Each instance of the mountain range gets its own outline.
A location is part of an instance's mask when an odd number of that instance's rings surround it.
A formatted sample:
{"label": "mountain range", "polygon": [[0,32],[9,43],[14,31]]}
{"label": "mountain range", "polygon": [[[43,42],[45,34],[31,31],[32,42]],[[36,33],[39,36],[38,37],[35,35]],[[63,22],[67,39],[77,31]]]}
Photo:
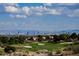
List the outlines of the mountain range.
{"label": "mountain range", "polygon": [[79,30],[64,30],[62,31],[58,31],[53,33],[56,34],[60,34],[65,33],[70,34],[74,33],[79,34]]}
{"label": "mountain range", "polygon": [[45,31],[33,30],[0,30],[0,34],[6,35],[13,34],[26,34],[31,35],[44,34],[61,34],[66,33],[70,34],[74,32],[78,34],[79,34],[79,30],[66,30],[54,32]]}

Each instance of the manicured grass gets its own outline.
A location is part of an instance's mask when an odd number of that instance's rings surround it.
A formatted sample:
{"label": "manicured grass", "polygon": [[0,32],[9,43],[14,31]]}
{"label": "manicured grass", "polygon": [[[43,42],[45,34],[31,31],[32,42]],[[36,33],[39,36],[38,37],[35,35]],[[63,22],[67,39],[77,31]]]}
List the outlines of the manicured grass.
{"label": "manicured grass", "polygon": [[[36,51],[41,50],[45,49],[43,50],[48,50],[49,52],[61,50],[62,52],[62,49],[71,44],[74,46],[79,46],[79,44],[73,44],[70,42],[57,43],[53,43],[43,42],[27,42],[23,44],[14,44],[10,46],[14,46],[16,49],[16,51],[23,52]],[[4,54],[4,49],[2,48],[0,48],[0,55],[4,55],[5,53]],[[32,48],[27,48],[23,46],[32,46]],[[39,45],[38,46],[38,44],[39,44]]]}
{"label": "manicured grass", "polygon": [[[49,51],[55,51],[59,49],[61,50],[61,48],[63,48],[67,45],[65,41],[65,44],[55,43],[42,42],[36,42],[38,43],[34,42],[29,42],[22,44],[17,44],[12,46],[18,47],[20,49],[28,51],[34,51],[41,50],[45,49]],[[32,46],[32,48],[26,48],[23,46]],[[41,44],[45,44],[43,45],[38,45],[39,43]]]}

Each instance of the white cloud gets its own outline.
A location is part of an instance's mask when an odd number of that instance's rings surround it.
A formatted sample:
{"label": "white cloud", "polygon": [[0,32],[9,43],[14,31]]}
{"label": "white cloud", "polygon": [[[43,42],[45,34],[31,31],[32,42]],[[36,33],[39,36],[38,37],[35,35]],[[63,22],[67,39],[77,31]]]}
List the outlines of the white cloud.
{"label": "white cloud", "polygon": [[35,11],[42,12],[47,10],[47,8],[43,6],[37,6],[35,7],[34,7],[29,8],[33,11]]}
{"label": "white cloud", "polygon": [[71,12],[67,14],[69,17],[79,17],[79,9],[74,9],[76,10],[71,10]]}
{"label": "white cloud", "polygon": [[42,5],[47,6],[52,6],[52,3],[45,3]]}
{"label": "white cloud", "polygon": [[49,14],[56,15],[61,15],[61,13],[62,13],[60,9],[50,9],[49,12]]}
{"label": "white cloud", "polygon": [[[6,12],[8,12],[14,14],[15,16],[11,15],[9,16],[14,17],[16,16],[18,18],[18,17],[21,18],[23,17],[24,18],[27,16],[34,15],[41,16],[46,14],[57,15],[61,14],[61,11],[58,9],[59,10],[55,9],[48,8],[45,6],[35,6],[27,7],[29,6],[20,7],[14,6],[17,4],[7,4],[7,6],[4,6]],[[19,15],[17,15],[17,14],[18,14]],[[22,14],[22,15],[21,16],[21,14]],[[26,15],[26,16],[25,17],[25,15]]]}
{"label": "white cloud", "polygon": [[23,7],[22,10],[26,15],[29,15],[30,13],[30,8],[26,6],[27,7]]}
{"label": "white cloud", "polygon": [[10,14],[10,17],[17,18],[26,18],[28,16],[24,15],[19,15],[21,14],[14,15]]}
{"label": "white cloud", "polygon": [[44,6],[38,6],[34,7],[31,7],[30,10],[32,13],[32,14],[39,15],[51,14],[52,15],[60,15],[62,10],[63,9],[58,9],[48,8]]}
{"label": "white cloud", "polygon": [[5,6],[5,10],[6,12],[15,13],[19,12],[19,8],[12,6]]}
{"label": "white cloud", "polygon": [[22,7],[22,12],[24,12],[24,14],[28,15],[26,16],[33,15],[40,15],[38,16],[44,15],[42,14],[48,10],[48,8],[41,6],[37,6],[33,7],[35,6],[30,7],[24,6],[26,7]]}
{"label": "white cloud", "polygon": [[[41,5],[41,6],[31,6],[31,7],[28,7],[28,6],[18,7],[18,4],[7,4],[6,6],[3,7],[5,8],[5,12],[11,13],[14,14],[14,15],[10,15],[11,17],[16,17],[16,18],[26,18],[27,16],[30,16],[30,15],[35,15],[35,16],[43,16],[43,15],[48,15],[48,14],[51,14],[51,15],[65,15],[70,17],[74,17],[75,16],[75,17],[79,17],[79,9],[74,9],[74,10],[69,9],[67,7],[61,7],[61,6],[56,8],[49,8],[49,7],[43,6]],[[69,4],[69,3],[59,4],[59,5],[75,5],[75,4],[72,4],[71,3]],[[49,3],[48,4],[46,3],[44,5],[49,5],[49,6],[52,6],[52,4],[51,3],[49,4]],[[15,15],[15,16],[14,16]]]}
{"label": "white cloud", "polygon": [[39,12],[35,14],[38,16],[42,16],[44,14]]}
{"label": "white cloud", "polygon": [[26,18],[28,16],[24,15],[17,15],[14,17],[19,18]]}

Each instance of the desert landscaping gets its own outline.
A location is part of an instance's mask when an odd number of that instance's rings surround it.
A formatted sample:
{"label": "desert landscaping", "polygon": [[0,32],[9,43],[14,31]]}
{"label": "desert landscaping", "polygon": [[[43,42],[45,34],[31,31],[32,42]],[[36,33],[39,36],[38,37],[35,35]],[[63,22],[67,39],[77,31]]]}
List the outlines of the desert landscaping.
{"label": "desert landscaping", "polygon": [[79,35],[75,33],[70,34],[72,35],[67,34],[53,35],[35,35],[29,36],[25,35],[13,36],[15,35],[7,36],[2,35],[4,36],[0,36],[0,55],[9,56],[70,56],[74,55],[72,56],[79,55]]}

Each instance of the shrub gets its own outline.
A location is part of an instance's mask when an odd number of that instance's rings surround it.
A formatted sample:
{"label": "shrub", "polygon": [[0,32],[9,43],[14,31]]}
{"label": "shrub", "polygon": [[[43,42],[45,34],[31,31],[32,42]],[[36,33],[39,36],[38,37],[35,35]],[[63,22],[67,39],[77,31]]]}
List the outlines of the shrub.
{"label": "shrub", "polygon": [[62,52],[58,49],[56,52],[56,54],[60,54]]}
{"label": "shrub", "polygon": [[74,54],[75,53],[79,53],[79,44],[78,46],[74,46],[73,49]]}
{"label": "shrub", "polygon": [[4,55],[4,51],[0,49],[0,56],[3,55]]}
{"label": "shrub", "polygon": [[11,46],[7,46],[4,48],[4,52],[9,53],[17,51],[16,50],[16,48]]}
{"label": "shrub", "polygon": [[48,56],[52,56],[53,55],[51,51],[48,53]]}
{"label": "shrub", "polygon": [[74,48],[73,47],[72,45],[67,45],[69,46],[65,47],[63,51],[70,51]]}
{"label": "shrub", "polygon": [[79,42],[75,42],[72,44],[76,45],[79,44]]}

